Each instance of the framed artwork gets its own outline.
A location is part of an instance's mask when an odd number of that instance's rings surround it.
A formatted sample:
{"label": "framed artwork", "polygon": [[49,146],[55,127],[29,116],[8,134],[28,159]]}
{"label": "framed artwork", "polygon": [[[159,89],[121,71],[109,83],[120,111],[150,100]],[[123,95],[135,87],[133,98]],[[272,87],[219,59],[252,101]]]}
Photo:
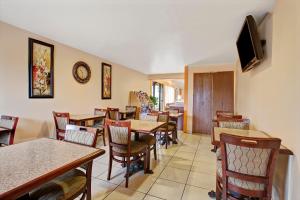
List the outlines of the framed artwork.
{"label": "framed artwork", "polygon": [[111,90],[112,74],[112,66],[106,63],[102,63],[102,99],[111,99],[111,95],[112,91]]}
{"label": "framed artwork", "polygon": [[54,56],[54,45],[49,44],[44,42],[29,38],[29,98],[54,98],[54,72],[53,68]]}

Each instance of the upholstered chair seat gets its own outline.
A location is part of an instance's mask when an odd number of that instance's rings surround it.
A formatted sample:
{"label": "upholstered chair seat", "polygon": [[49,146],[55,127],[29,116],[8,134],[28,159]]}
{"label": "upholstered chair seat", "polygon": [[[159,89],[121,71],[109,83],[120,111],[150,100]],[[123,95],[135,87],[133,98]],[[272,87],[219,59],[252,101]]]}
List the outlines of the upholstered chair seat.
{"label": "upholstered chair seat", "polygon": [[[132,155],[140,153],[145,149],[145,144],[141,142],[131,141],[131,153]],[[127,147],[121,148],[123,147],[114,147],[112,148],[114,152],[116,152],[120,154],[127,154],[128,150],[128,148]]]}
{"label": "upholstered chair seat", "polygon": [[31,200],[45,200],[54,199],[65,200],[72,199],[77,196],[75,195],[81,193],[85,190],[85,188],[87,180],[85,173],[80,170],[76,169],[68,172],[45,184],[31,192],[30,197]]}

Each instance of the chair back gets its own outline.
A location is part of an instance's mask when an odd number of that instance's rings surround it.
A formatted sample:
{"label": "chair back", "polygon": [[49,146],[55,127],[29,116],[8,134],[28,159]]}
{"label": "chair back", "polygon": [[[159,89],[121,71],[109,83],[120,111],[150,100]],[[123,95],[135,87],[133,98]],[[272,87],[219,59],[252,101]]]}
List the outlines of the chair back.
{"label": "chair back", "polygon": [[159,112],[158,115],[158,122],[164,122],[168,123],[169,121],[169,112],[168,111],[166,112]]}
{"label": "chair back", "polygon": [[114,146],[116,148],[126,148],[128,149],[128,153],[130,153],[131,141],[131,122],[129,121],[119,121],[107,119],[105,121],[105,125],[108,131],[109,145],[111,149],[111,146],[113,150]]}
{"label": "chair back", "polygon": [[56,129],[57,139],[60,139],[64,137],[64,134],[66,129],[66,125],[69,124],[70,120],[70,114],[68,113],[62,113],[53,111],[53,115]]}
{"label": "chair back", "polygon": [[178,114],[179,113],[179,109],[175,109],[173,108],[168,110],[170,114]]}
{"label": "chair back", "polygon": [[3,115],[2,115],[0,119],[0,127],[6,128],[11,130],[10,131],[10,132],[6,134],[0,134],[0,144],[10,145],[13,144],[14,141],[14,137],[17,125],[19,119],[20,118],[11,116]]}
{"label": "chair back", "polygon": [[265,197],[266,194],[269,194],[272,189],[272,180],[276,161],[280,147],[281,140],[277,138],[261,138],[243,137],[222,133],[220,137],[222,164],[222,176],[224,192],[223,194],[223,198],[227,199],[227,191],[232,191],[243,195],[255,197]]}
{"label": "chair back", "polygon": [[130,111],[133,112],[130,116],[130,118],[135,119],[137,114],[137,106],[126,106],[126,111]]}
{"label": "chair back", "polygon": [[66,130],[65,134],[64,141],[66,141],[79,144],[88,146],[92,147],[96,147],[97,137],[98,130],[96,128],[80,126],[72,125],[68,124],[67,126],[66,124]]}
{"label": "chair back", "polygon": [[221,128],[225,128],[240,129],[249,130],[250,120],[248,119],[232,119],[230,120],[226,120],[218,121],[218,126]]}
{"label": "chair back", "polygon": [[95,116],[96,115],[100,115],[107,116],[107,109],[95,108],[94,111]]}
{"label": "chair back", "polygon": [[107,113],[108,119],[115,120],[119,120],[119,108],[107,108]]}

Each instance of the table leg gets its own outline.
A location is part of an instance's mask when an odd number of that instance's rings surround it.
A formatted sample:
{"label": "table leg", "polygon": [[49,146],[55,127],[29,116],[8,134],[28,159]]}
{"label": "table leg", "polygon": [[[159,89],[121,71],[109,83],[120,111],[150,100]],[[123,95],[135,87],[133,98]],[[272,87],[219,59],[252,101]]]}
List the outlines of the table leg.
{"label": "table leg", "polygon": [[92,169],[93,161],[90,161],[87,165],[86,176],[87,174],[87,184],[86,182],[87,186],[87,196],[86,196],[87,198],[85,199],[90,200],[91,200],[91,179]]}

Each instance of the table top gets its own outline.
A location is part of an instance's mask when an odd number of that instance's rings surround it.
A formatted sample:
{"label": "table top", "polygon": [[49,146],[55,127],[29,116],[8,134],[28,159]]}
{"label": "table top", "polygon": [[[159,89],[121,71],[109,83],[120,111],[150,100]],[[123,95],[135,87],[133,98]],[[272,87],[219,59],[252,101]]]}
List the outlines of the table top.
{"label": "table top", "polygon": [[23,194],[30,191],[35,187],[54,178],[95,158],[101,155],[106,151],[103,150],[57,140],[44,138],[34,140],[5,147],[0,149],[0,160],[2,161],[0,167],[0,199],[4,199],[10,197]]}
{"label": "table top", "polygon": [[131,121],[131,129],[132,131],[143,132],[152,132],[157,129],[164,125],[166,123],[164,122],[157,122],[141,120],[128,120]]}
{"label": "table top", "polygon": [[133,110],[119,110],[119,113],[124,114],[129,114],[134,113],[137,111]]}
{"label": "table top", "polygon": [[74,114],[70,115],[70,120],[73,121],[84,121],[93,120],[101,118],[105,118],[107,116],[103,115],[87,114],[83,114],[73,115]]}
{"label": "table top", "polygon": [[[220,142],[220,135],[221,133],[225,133],[238,136],[250,137],[265,138],[270,138],[272,137],[268,134],[264,132],[255,130],[251,130],[237,129],[226,128],[214,127],[214,141],[217,146]],[[293,155],[293,152],[284,146],[282,144],[280,148],[280,153],[289,154],[289,155]]]}
{"label": "table top", "polygon": [[178,118],[184,115],[182,114],[184,113],[170,113],[169,116],[174,118]]}

